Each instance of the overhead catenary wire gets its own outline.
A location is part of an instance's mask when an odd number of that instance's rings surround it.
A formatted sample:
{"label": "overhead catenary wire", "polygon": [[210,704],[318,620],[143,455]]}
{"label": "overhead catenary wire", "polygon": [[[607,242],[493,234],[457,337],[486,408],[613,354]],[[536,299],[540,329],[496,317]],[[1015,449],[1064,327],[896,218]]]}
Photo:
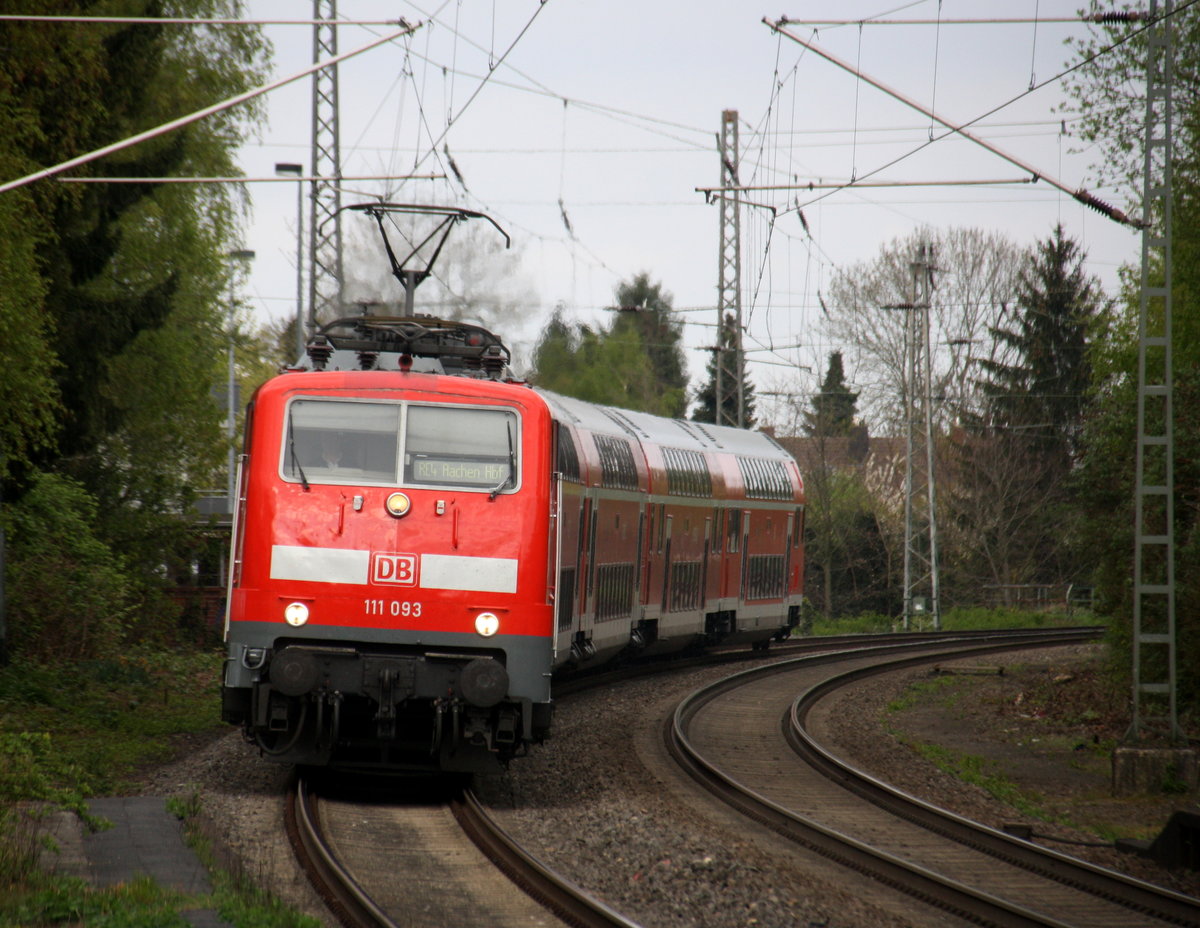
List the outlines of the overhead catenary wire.
{"label": "overhead catenary wire", "polygon": [[[1123,224],[1137,226],[1139,221],[1131,219],[1122,211],[1099,200],[1083,187],[1073,189],[1019,158],[1006,152],[966,129],[974,121],[958,124],[946,119],[894,88],[850,65],[831,53],[818,47],[764,19],[765,23],[816,54],[897,100],[929,116],[947,128],[949,134],[958,134],[1068,194],[1080,202]],[[930,144],[945,136],[936,138],[931,135]],[[852,168],[852,180],[856,178],[856,171]]]}
{"label": "overhead catenary wire", "polygon": [[[902,155],[874,169],[870,174],[876,174],[902,161],[931,144],[967,127],[978,123],[1041,88],[1057,81],[1126,43],[1146,31],[1148,25],[1139,28],[1058,72],[1052,77],[1042,81],[1024,91],[954,128]],[[1177,16],[1200,0],[1186,0],[1175,7],[1171,15]],[[1135,21],[1119,17],[1115,20],[1110,17],[1102,17],[1096,22],[1131,22]],[[779,30],[779,23],[787,22],[786,18],[774,24],[765,16],[763,22],[774,30]],[[796,37],[788,35],[807,49],[829,57]],[[831,195],[832,191],[803,204],[796,204],[798,209]],[[1061,188],[1075,199],[1080,199],[1068,188]],[[848,69],[844,63],[839,62],[839,66]],[[1081,200],[1086,205],[1094,205]]]}
{"label": "overhead catenary wire", "polygon": [[260,86],[189,114],[119,141],[25,176],[0,184],[0,193],[19,188],[35,181],[47,178],[169,133],[205,118],[248,101],[322,69],[332,66],[411,33],[420,26],[406,26],[402,29],[376,38],[363,46],[316,63],[284,78]]}

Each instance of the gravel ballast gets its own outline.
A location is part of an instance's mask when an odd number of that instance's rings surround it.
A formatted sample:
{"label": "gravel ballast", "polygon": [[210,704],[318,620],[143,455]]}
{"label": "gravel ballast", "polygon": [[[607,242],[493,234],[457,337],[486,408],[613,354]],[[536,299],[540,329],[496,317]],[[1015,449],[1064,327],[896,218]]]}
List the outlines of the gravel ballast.
{"label": "gravel ballast", "polygon": [[[696,790],[673,774],[658,775],[664,718],[682,695],[729,672],[726,668],[706,668],[677,675],[626,682],[562,700],[556,713],[553,739],[514,762],[506,774],[485,781],[476,788],[502,824],[533,853],[620,912],[650,928],[681,926],[867,926],[951,924],[955,922],[914,904],[880,901],[881,891],[868,880],[845,875],[831,863],[780,849],[780,840],[764,836],[710,799],[695,799]],[[205,827],[230,864],[295,907],[334,924],[294,864],[283,828],[283,801],[289,770],[267,762],[234,731],[193,747],[178,760],[148,773],[137,786],[144,795],[201,795]],[[867,681],[846,695],[826,726],[835,749],[875,775],[919,794],[938,797],[960,814],[989,823],[1011,820],[1013,813],[983,792],[942,773],[884,734],[879,721],[883,708],[905,684],[890,676]],[[1114,852],[1094,850],[1098,863],[1162,880],[1159,869]]]}

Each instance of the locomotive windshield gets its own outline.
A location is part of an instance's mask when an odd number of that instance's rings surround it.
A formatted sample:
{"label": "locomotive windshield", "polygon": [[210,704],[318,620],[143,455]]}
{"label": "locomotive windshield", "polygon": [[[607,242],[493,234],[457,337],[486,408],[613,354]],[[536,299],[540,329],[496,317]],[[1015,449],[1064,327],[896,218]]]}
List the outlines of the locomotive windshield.
{"label": "locomotive windshield", "polygon": [[516,484],[516,453],[517,417],[512,411],[496,408],[340,401],[315,399],[296,399],[289,405],[288,426],[282,451],[282,474],[287,479],[303,483],[393,485],[466,488],[499,492]]}

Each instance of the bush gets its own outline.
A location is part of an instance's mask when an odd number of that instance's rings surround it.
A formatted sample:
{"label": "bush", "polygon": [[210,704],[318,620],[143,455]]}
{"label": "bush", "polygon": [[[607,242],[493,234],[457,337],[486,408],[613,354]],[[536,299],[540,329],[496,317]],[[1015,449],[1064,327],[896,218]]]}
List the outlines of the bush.
{"label": "bush", "polygon": [[79,483],[59,475],[44,473],[37,476],[26,494],[6,511],[8,628],[10,653],[42,661],[78,661],[116,655],[132,610],[131,581],[122,561],[93,530],[98,515],[96,502]]}

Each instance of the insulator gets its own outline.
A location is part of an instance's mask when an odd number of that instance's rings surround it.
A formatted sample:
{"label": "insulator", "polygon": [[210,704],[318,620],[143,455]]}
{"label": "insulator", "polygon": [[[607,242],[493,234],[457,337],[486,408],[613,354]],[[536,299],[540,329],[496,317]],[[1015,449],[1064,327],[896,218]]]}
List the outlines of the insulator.
{"label": "insulator", "polygon": [[324,335],[316,335],[307,344],[306,351],[312,362],[314,370],[323,371],[334,351],[333,346]]}
{"label": "insulator", "polygon": [[1145,225],[1144,220],[1137,220],[1130,217],[1123,211],[1099,199],[1086,190],[1080,189],[1073,194],[1074,198],[1079,202],[1095,210],[1105,216],[1123,224],[1142,229]]}
{"label": "insulator", "polygon": [[379,351],[361,350],[357,352],[360,368],[363,370],[371,370],[375,369],[378,361]]}
{"label": "insulator", "polygon": [[497,379],[503,375],[506,359],[499,346],[493,345],[487,348],[483,354],[481,359],[483,368],[490,376]]}
{"label": "insulator", "polygon": [[1083,16],[1084,21],[1088,21],[1100,24],[1126,24],[1140,21],[1145,18],[1145,13],[1136,11],[1113,11]]}

